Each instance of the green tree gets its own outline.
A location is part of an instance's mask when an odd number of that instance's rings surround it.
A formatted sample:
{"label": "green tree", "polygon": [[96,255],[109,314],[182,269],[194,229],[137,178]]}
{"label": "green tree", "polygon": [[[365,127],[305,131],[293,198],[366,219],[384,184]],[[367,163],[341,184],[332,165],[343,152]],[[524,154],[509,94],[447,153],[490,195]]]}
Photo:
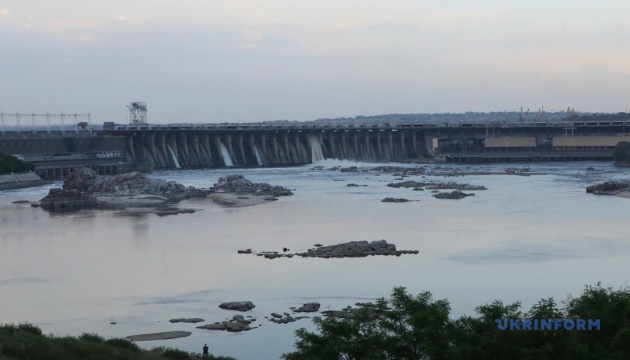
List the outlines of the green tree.
{"label": "green tree", "polygon": [[601,329],[597,331],[580,331],[572,332],[573,342],[576,352],[576,359],[587,359],[592,357],[611,359],[630,359],[630,288],[625,288],[618,290],[603,287],[600,282],[595,285],[586,286],[582,295],[576,298],[569,296],[566,310],[568,318],[600,319]]}
{"label": "green tree", "polygon": [[[615,290],[597,285],[587,286],[579,297],[568,297],[561,308],[553,298],[543,298],[531,307],[529,311],[523,313],[519,301],[508,305],[496,300],[489,304],[476,307],[474,316],[463,316],[455,320],[449,319],[450,306],[446,300],[433,301],[430,292],[423,292],[414,297],[407,293],[404,288],[395,288],[390,300],[380,299],[376,307],[366,309],[349,318],[314,318],[318,332],[311,332],[301,329],[297,331],[296,351],[283,355],[283,359],[354,359],[461,359],[465,360],[502,359],[542,360],[551,359],[608,359],[615,360],[630,359],[630,288]],[[600,320],[600,330],[585,331],[576,329],[570,331],[563,328],[542,331],[542,320]],[[513,319],[522,329],[526,319],[537,319],[538,330],[534,330],[534,322],[530,322],[531,330],[499,330],[497,319]]]}
{"label": "green tree", "polygon": [[0,174],[20,173],[22,172],[34,170],[34,165],[23,161],[13,156],[0,153]]}
{"label": "green tree", "polygon": [[449,351],[454,328],[449,318],[450,306],[446,300],[434,301],[430,292],[424,292],[414,297],[406,292],[405,288],[399,286],[393,290],[390,301],[379,299],[375,307],[365,308],[348,318],[339,319],[334,317],[313,319],[320,333],[313,333],[301,328],[296,333],[298,339],[295,345],[297,351],[283,355],[283,359],[341,359],[345,360],[358,359],[455,359],[454,354]]}

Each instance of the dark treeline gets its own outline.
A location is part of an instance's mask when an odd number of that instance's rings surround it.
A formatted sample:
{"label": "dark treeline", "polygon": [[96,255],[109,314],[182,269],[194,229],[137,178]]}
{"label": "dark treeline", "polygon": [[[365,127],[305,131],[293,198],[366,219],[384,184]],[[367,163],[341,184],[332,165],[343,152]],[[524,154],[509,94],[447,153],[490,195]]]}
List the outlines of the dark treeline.
{"label": "dark treeline", "polygon": [[[630,359],[630,288],[615,290],[597,285],[587,287],[579,297],[568,297],[561,307],[553,298],[542,299],[527,312],[522,312],[520,303],[504,304],[499,300],[476,308],[476,316],[464,316],[457,319],[450,319],[450,306],[447,300],[433,300],[430,292],[424,292],[412,297],[404,288],[395,288],[389,300],[381,299],[373,307],[367,308],[354,316],[341,319],[330,317],[313,319],[319,332],[310,332],[302,328],[296,332],[297,338],[294,352],[282,355],[284,359],[294,360],[323,359],[369,360],[374,359],[429,359],[434,360],[529,359],[600,359],[615,360]],[[496,319],[600,319],[600,330],[567,330],[563,328],[556,330],[499,330]]]}
{"label": "dark treeline", "polygon": [[20,173],[23,172],[34,170],[34,166],[31,164],[23,161],[13,156],[0,153],[0,174]]}
{"label": "dark treeline", "polygon": [[[84,334],[78,337],[67,336],[63,337],[45,336],[37,326],[28,324],[0,326],[0,360],[83,360],[87,359],[96,360],[145,360],[174,359],[185,360],[202,358],[201,354],[191,354],[177,349],[165,348],[157,348],[150,350],[142,350],[134,343],[126,339],[117,338],[106,339],[94,334]],[[235,358],[211,355],[202,359],[210,360],[235,360]]]}
{"label": "dark treeline", "polygon": [[620,142],[619,142],[615,148],[614,153],[614,159],[615,163],[620,164],[630,164],[630,142],[624,141]]}

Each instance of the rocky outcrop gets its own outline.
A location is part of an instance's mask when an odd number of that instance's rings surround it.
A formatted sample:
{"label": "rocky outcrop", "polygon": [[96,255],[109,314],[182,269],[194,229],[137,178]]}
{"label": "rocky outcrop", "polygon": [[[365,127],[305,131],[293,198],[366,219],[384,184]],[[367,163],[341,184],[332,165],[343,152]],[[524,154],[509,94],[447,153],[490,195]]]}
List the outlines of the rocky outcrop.
{"label": "rocky outcrop", "polygon": [[232,319],[205,325],[196,327],[199,329],[216,330],[221,330],[231,332],[238,332],[247,331],[253,329],[250,325],[251,323],[256,321],[256,318],[248,317],[247,319],[241,315],[234,315]]}
{"label": "rocky outcrop", "polygon": [[382,198],[381,202],[398,203],[410,202],[413,200],[409,200],[404,198],[399,198],[387,197],[383,199]]}
{"label": "rocky outcrop", "polygon": [[220,308],[228,310],[245,311],[247,311],[252,309],[256,306],[250,301],[239,301],[235,302],[225,302],[219,305]]}
{"label": "rocky outcrop", "polygon": [[[277,324],[285,324],[293,322],[295,322],[298,318],[294,317],[289,314],[284,313],[286,314],[283,316],[275,313],[271,313],[272,317],[269,321]],[[304,317],[299,317],[299,318],[303,318]]]}
{"label": "rocky outcrop", "polygon": [[314,249],[310,249],[305,252],[297,253],[281,254],[277,252],[265,252],[257,253],[258,256],[263,256],[267,259],[286,258],[300,257],[305,258],[311,257],[316,258],[336,258],[359,257],[363,257],[379,255],[388,256],[399,256],[403,254],[418,254],[418,250],[397,250],[395,244],[388,244],[385,239],[371,242],[365,241],[355,241],[329,246],[321,246]]}
{"label": "rocky outcrop", "polygon": [[387,184],[388,187],[401,188],[401,187],[408,188],[425,188],[429,190],[445,190],[449,189],[454,190],[466,191],[487,190],[487,188],[483,186],[474,185],[451,182],[444,183],[436,182],[427,182],[407,181],[402,182],[394,183]]}
{"label": "rocky outcrop", "polygon": [[387,306],[382,306],[382,304],[374,304],[370,302],[366,303],[355,303],[356,307],[347,306],[347,307],[341,310],[330,310],[322,311],[323,316],[342,318],[349,318],[358,315],[363,312],[371,319],[375,319],[379,318],[384,311],[388,310]]}
{"label": "rocky outcrop", "polygon": [[318,312],[321,306],[320,303],[312,302],[314,303],[306,303],[296,309],[292,309],[294,313],[295,312],[299,313],[306,312]]}
{"label": "rocky outcrop", "polygon": [[609,181],[611,182],[606,182],[599,184],[593,185],[586,188],[586,193],[591,193],[597,195],[617,195],[623,192],[630,191],[630,181]]}
{"label": "rocky outcrop", "polygon": [[370,242],[366,241],[356,241],[330,246],[324,246],[314,249],[310,249],[304,253],[298,253],[297,255],[303,257],[335,258],[354,257],[363,257],[376,255],[397,256],[404,254],[417,254],[417,251],[397,250],[395,244],[389,244],[384,240]]}
{"label": "rocky outcrop", "polygon": [[46,210],[64,210],[103,207],[112,207],[136,204],[152,206],[169,201],[177,201],[190,198],[205,197],[209,191],[184,186],[173,181],[166,181],[158,179],[151,179],[139,172],[133,172],[111,176],[99,176],[94,170],[87,168],[80,168],[70,173],[64,182],[62,189],[51,189],[46,197],[40,200],[40,206]]}
{"label": "rocky outcrop", "polygon": [[273,197],[294,195],[291,191],[281,186],[275,186],[265,183],[254,183],[246,178],[242,175],[229,175],[231,176],[221,177],[218,182],[214,185],[213,190],[215,192],[224,192],[259,195],[264,195]]}
{"label": "rocky outcrop", "polygon": [[44,198],[40,200],[40,206],[46,210],[60,210],[83,209],[96,207],[98,203],[95,197],[88,193],[73,189],[71,190],[67,190],[57,188],[53,189],[50,189],[48,195]]}
{"label": "rocky outcrop", "polygon": [[476,194],[472,193],[467,194],[457,190],[450,192],[443,192],[435,194],[432,196],[438,199],[462,199],[469,196],[473,196]]}
{"label": "rocky outcrop", "polygon": [[198,318],[179,318],[175,319],[170,319],[169,322],[172,323],[197,323],[205,321],[204,319]]}

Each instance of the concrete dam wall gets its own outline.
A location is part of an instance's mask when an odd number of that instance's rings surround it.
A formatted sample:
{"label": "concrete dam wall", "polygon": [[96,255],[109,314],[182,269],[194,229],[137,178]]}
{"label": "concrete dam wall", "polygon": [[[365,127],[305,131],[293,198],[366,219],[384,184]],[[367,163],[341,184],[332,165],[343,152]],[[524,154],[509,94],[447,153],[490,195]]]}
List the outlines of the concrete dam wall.
{"label": "concrete dam wall", "polygon": [[330,131],[313,130],[295,131],[211,131],[202,130],[182,131],[140,131],[127,134],[127,149],[130,160],[136,163],[150,163],[155,168],[186,168],[240,166],[281,166],[309,164],[322,159],[343,159],[361,161],[397,161],[432,156],[430,143],[422,130],[378,130],[354,131],[350,130]]}

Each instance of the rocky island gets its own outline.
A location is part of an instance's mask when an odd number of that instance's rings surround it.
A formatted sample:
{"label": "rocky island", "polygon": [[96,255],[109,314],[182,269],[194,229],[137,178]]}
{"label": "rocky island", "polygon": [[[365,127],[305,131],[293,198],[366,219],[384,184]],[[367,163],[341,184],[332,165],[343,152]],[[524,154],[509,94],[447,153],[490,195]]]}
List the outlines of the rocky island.
{"label": "rocky island", "polygon": [[172,205],[182,200],[196,198],[205,198],[209,196],[218,204],[229,206],[239,206],[254,205],[275,200],[280,196],[293,195],[291,191],[280,186],[274,186],[264,183],[254,183],[240,175],[232,175],[220,178],[213,188],[205,189],[198,189],[191,186],[185,186],[176,182],[150,178],[141,172],[131,172],[112,176],[100,175],[90,168],[80,168],[70,173],[64,182],[62,188],[51,189],[46,197],[40,200],[40,206],[45,210],[51,211],[107,208],[121,208],[130,213],[142,213],[153,212],[160,215],[195,212],[191,209],[180,209]]}
{"label": "rocky island", "polygon": [[595,195],[613,195],[621,197],[630,198],[630,181],[611,181],[586,187],[586,193],[591,193]]}
{"label": "rocky island", "polygon": [[62,188],[51,189],[46,197],[40,200],[41,207],[46,210],[69,210],[95,208],[111,208],[132,206],[137,207],[155,207],[170,202],[175,202],[191,198],[201,198],[206,196],[211,190],[203,190],[185,186],[172,181],[166,181],[158,179],[151,179],[139,172],[132,172],[119,175],[109,176],[98,175],[94,170],[87,168],[80,168],[70,173],[64,182]]}
{"label": "rocky island", "polygon": [[[397,250],[396,245],[387,243],[386,240],[371,241],[373,242],[363,241],[353,241],[345,243],[328,246],[322,246],[318,243],[314,249],[309,249],[305,252],[297,253],[285,253],[281,254],[277,252],[264,252],[256,253],[259,256],[263,256],[268,259],[301,257],[304,258],[334,258],[363,257],[379,255],[382,256],[399,256],[403,254],[419,254],[418,250]],[[240,254],[251,254],[255,253],[251,249],[237,251]]]}
{"label": "rocky island", "polygon": [[254,183],[246,178],[242,175],[231,175],[219,178],[219,180],[212,189],[212,193],[208,197],[212,199],[215,203],[225,206],[234,207],[239,207],[255,205],[277,200],[278,197],[293,195],[292,191],[281,186],[273,186],[267,183]]}

